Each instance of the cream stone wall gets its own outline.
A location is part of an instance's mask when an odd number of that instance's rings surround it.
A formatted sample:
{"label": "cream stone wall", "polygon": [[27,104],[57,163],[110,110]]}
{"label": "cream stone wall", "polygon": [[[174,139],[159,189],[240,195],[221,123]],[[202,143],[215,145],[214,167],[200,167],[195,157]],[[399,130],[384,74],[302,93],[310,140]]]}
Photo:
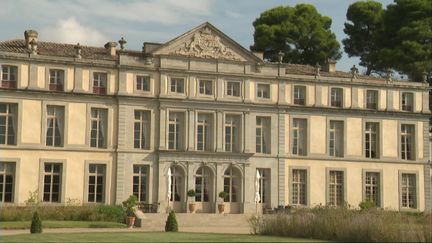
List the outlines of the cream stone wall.
{"label": "cream stone wall", "polygon": [[41,136],[42,112],[41,110],[42,106],[41,101],[33,100],[22,100],[22,110],[25,112],[22,112],[22,117],[20,127],[21,125],[21,142],[31,144],[39,144],[41,141]]}
{"label": "cream stone wall", "polygon": [[310,134],[308,139],[309,143],[310,150],[309,150],[311,154],[326,154],[326,145],[327,143],[326,138],[327,140],[326,131],[327,133],[326,117],[324,116],[310,116],[309,121],[310,123],[309,128]]}
{"label": "cream stone wall", "polygon": [[383,157],[397,158],[399,156],[398,153],[398,121],[396,120],[383,120],[382,123],[382,148],[383,146],[382,153]]}
{"label": "cream stone wall", "polygon": [[86,128],[87,114],[87,105],[84,103],[69,103],[68,108],[69,115],[68,126],[68,134],[70,134],[67,139],[69,145],[86,145],[86,136],[87,132]]}
{"label": "cream stone wall", "polygon": [[29,65],[23,64],[21,64],[20,67],[20,85],[23,89],[24,88],[28,87],[29,83],[29,75],[28,77],[29,69]]}
{"label": "cream stone wall", "polygon": [[348,141],[350,141],[346,143],[346,148],[347,156],[362,156],[362,139],[363,135],[362,130],[362,119],[360,118],[346,118],[346,132],[347,130],[346,139]]}

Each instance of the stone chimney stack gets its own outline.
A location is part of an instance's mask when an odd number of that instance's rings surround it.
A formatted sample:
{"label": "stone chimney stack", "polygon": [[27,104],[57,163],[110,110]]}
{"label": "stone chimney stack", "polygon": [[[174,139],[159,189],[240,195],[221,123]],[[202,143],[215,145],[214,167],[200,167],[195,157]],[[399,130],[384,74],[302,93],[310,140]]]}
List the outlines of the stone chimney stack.
{"label": "stone chimney stack", "polygon": [[25,40],[27,49],[30,50],[31,50],[31,42],[33,42],[33,44],[37,44],[38,34],[38,32],[34,30],[26,30],[24,33]]}
{"label": "stone chimney stack", "polygon": [[104,46],[106,50],[108,55],[115,56],[116,56],[116,49],[117,43],[115,42],[109,42],[104,45]]}
{"label": "stone chimney stack", "polygon": [[327,59],[327,60],[324,66],[324,71],[331,73],[337,72],[336,71],[336,61],[331,59]]}

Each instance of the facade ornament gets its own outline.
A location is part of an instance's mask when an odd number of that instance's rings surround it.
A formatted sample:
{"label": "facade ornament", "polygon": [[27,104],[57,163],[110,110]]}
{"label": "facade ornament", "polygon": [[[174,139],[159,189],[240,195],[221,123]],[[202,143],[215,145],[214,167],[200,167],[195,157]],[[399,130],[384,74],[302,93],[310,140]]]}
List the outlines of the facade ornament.
{"label": "facade ornament", "polygon": [[428,81],[428,72],[424,71],[423,73],[422,71],[422,79],[423,83],[427,83]]}
{"label": "facade ornament", "polygon": [[320,77],[320,73],[321,67],[318,63],[315,65],[315,73],[316,77]]}
{"label": "facade ornament", "polygon": [[120,49],[123,50],[124,50],[124,45],[128,42],[123,38],[125,37],[121,37],[121,38],[118,42],[120,45]]}
{"label": "facade ornament", "polygon": [[283,61],[284,53],[281,51],[279,51],[278,54],[278,62],[281,64]]}
{"label": "facade ornament", "polygon": [[219,36],[213,35],[211,30],[207,26],[201,30],[195,33],[191,39],[185,43],[182,44],[181,47],[173,51],[169,54],[179,55],[192,57],[205,58],[223,59],[230,60],[241,61],[242,57],[235,53],[231,48],[227,46],[222,43]]}
{"label": "facade ornament", "polygon": [[37,55],[37,46],[38,48],[37,44],[37,41],[34,39],[29,42],[30,48],[30,53],[34,55]]}
{"label": "facade ornament", "polygon": [[356,79],[359,72],[357,67],[356,67],[354,64],[350,70],[351,72],[351,79]]}
{"label": "facade ornament", "polygon": [[148,65],[152,65],[153,63],[153,57],[150,55],[146,55],[145,58],[145,64]]}
{"label": "facade ornament", "polygon": [[259,62],[257,63],[256,64],[256,71],[259,73],[261,73],[263,65],[263,64]]}
{"label": "facade ornament", "polygon": [[392,72],[390,68],[389,67],[386,71],[386,78],[388,82],[392,82],[393,81],[392,78]]}
{"label": "facade ornament", "polygon": [[79,43],[76,43],[78,44],[74,46],[75,54],[74,53],[75,58],[79,58],[79,59],[83,57],[81,55],[82,49]]}

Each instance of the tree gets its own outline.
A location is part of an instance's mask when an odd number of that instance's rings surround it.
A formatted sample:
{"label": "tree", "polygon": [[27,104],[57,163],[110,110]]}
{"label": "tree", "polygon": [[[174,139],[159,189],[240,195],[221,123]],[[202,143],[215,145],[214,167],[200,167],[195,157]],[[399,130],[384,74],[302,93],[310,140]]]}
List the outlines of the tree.
{"label": "tree", "polygon": [[384,12],[381,3],[373,1],[361,1],[351,4],[349,7],[346,14],[348,22],[345,23],[344,33],[349,37],[342,41],[345,51],[349,57],[356,56],[360,57],[360,65],[366,67],[366,75],[370,75],[372,71],[379,69],[378,67],[379,59],[379,49],[377,41],[377,34],[382,26],[382,16]]}
{"label": "tree", "polygon": [[42,233],[42,223],[37,211],[35,211],[33,215],[31,223],[30,232],[33,234],[38,233]]}
{"label": "tree", "polygon": [[174,211],[170,211],[170,212],[167,218],[165,226],[165,232],[178,232],[178,225]]}
{"label": "tree", "polygon": [[277,61],[279,51],[284,52],[283,61],[294,63],[315,65],[317,63],[324,64],[328,58],[336,60],[341,58],[340,46],[335,35],[330,29],[332,22],[331,18],[319,14],[313,5],[305,4],[299,4],[294,7],[287,6],[285,7],[281,6],[265,11],[254,21],[253,25],[255,29],[254,36],[254,45],[251,46],[251,50],[264,52],[264,58],[268,60]]}

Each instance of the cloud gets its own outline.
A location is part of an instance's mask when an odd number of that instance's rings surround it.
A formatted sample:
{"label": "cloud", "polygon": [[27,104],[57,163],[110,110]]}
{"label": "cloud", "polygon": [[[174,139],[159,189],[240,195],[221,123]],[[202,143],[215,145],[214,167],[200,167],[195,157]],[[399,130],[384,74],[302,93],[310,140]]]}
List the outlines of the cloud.
{"label": "cloud", "polygon": [[73,44],[78,43],[85,45],[102,46],[108,39],[101,33],[97,30],[93,28],[88,26],[84,26],[77,21],[75,17],[72,17],[58,21],[55,25],[46,27],[41,30],[40,38],[47,41]]}

